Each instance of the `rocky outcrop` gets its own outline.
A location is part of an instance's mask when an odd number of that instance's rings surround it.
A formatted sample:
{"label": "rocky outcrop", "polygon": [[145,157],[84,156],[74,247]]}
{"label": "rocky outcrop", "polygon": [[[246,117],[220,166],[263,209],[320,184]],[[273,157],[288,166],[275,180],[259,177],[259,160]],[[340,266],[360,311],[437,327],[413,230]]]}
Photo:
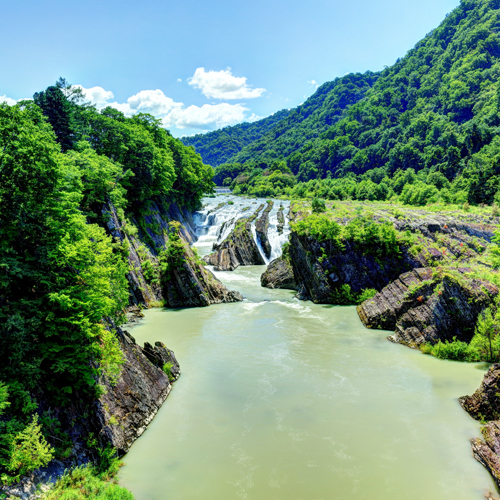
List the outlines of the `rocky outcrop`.
{"label": "rocky outcrop", "polygon": [[403,274],[370,299],[358,306],[358,314],[365,327],[396,331],[388,340],[415,348],[424,343],[435,343],[441,340],[451,340],[455,337],[459,340],[469,342],[474,334],[474,328],[478,315],[489,305],[498,293],[498,288],[489,282],[467,277],[468,268],[445,269],[433,268],[422,268]]}
{"label": "rocky outcrop", "polygon": [[480,387],[472,396],[466,396],[459,398],[460,405],[475,419],[481,421],[500,420],[500,364],[493,364],[485,375]]}
{"label": "rocky outcrop", "polygon": [[146,209],[145,207],[140,216],[130,215],[127,220],[120,217],[113,205],[109,203],[103,206],[102,213],[104,224],[107,230],[117,241],[122,243],[124,250],[128,252],[129,270],[127,277],[129,283],[130,299],[130,304],[149,307],[161,303],[163,296],[162,289],[159,283],[159,263],[158,256],[160,252],[168,244],[169,222],[175,220],[180,222],[179,231],[186,242],[193,243],[197,238],[193,218],[190,212],[181,208],[174,202],[165,198],[159,197],[150,201]]}
{"label": "rocky outcrop", "polygon": [[481,429],[484,441],[478,438],[470,440],[474,458],[484,466],[490,473],[498,486],[500,487],[500,421],[496,420],[488,423]]}
{"label": "rocky outcrop", "polygon": [[297,284],[294,277],[292,267],[288,261],[282,257],[279,257],[271,262],[268,266],[266,271],[261,276],[261,285],[264,287],[270,288],[298,290]]}
{"label": "rocky outcrop", "polygon": [[[120,455],[125,454],[130,448],[132,444],[146,429],[171,391],[172,386],[168,376],[157,364],[153,364],[146,353],[150,354],[150,344],[142,349],[128,333],[118,328],[117,332],[124,358],[121,373],[115,384],[104,378],[99,382],[105,387],[105,392],[94,405],[94,415],[93,419],[97,437],[103,446],[108,444],[114,447]],[[160,360],[167,350],[162,344],[153,350]],[[175,358],[173,353],[165,359]]]}
{"label": "rocky outcrop", "polygon": [[349,285],[354,293],[359,293],[368,288],[381,289],[395,279],[403,272],[411,269],[418,264],[406,251],[402,256],[388,256],[382,260],[366,252],[352,243],[347,242],[344,248],[340,248],[330,241],[319,242],[314,238],[307,236],[300,236],[293,230],[290,237],[290,258],[295,278],[301,290],[301,298],[310,299],[316,303],[334,303],[334,294],[339,287],[345,284]]}
{"label": "rocky outcrop", "polygon": [[273,207],[274,203],[273,201],[269,201],[261,216],[257,220],[255,225],[256,235],[258,241],[267,259],[270,259],[272,249],[268,238],[269,220],[269,214]]}
{"label": "rocky outcrop", "polygon": [[476,438],[471,440],[471,444],[474,458],[479,461],[490,473],[499,487],[500,485],[500,398],[500,364],[493,364],[485,375],[480,387],[472,396],[465,396],[458,399],[463,408],[475,419],[483,422],[489,421],[482,429],[483,440]]}
{"label": "rocky outcrop", "polygon": [[[110,326],[116,333],[123,356],[123,362],[119,376],[113,381],[102,375],[98,381],[103,393],[99,398],[93,401],[75,398],[75,402],[70,406],[62,408],[45,408],[43,400],[38,401],[40,410],[45,411],[59,422],[72,444],[71,454],[64,461],[52,460],[47,467],[38,469],[15,485],[8,487],[0,487],[0,497],[5,494],[6,498],[25,499],[37,498],[35,494],[40,491],[47,491],[68,468],[99,460],[98,448],[114,447],[120,456],[126,453],[136,439],[142,435],[166,399],[172,388],[172,383],[180,377],[180,368],[173,352],[165,347],[161,342],[156,342],[154,349],[148,342],[142,349],[128,332],[111,324]],[[161,369],[166,365],[167,371]]]}
{"label": "rocky outcrop", "polygon": [[278,220],[277,227],[277,231],[279,235],[283,234],[283,230],[285,223],[284,213],[284,209],[283,205],[281,205],[277,213],[277,222]]}
{"label": "rocky outcrop", "polygon": [[236,221],[235,226],[227,238],[220,245],[214,245],[215,252],[209,255],[204,257],[204,262],[214,266],[215,271],[232,271],[241,265],[264,265],[265,263],[261,255],[253,237],[251,224],[255,220],[262,209],[264,209],[262,204],[250,217],[243,217]]}
{"label": "rocky outcrop", "polygon": [[161,342],[156,341],[154,347],[148,342],[144,343],[143,353],[149,360],[153,364],[164,371],[167,375],[171,383],[179,378],[181,373],[179,364],[173,351],[170,350]]}
{"label": "rocky outcrop", "polygon": [[239,292],[228,290],[209,270],[204,267],[203,263],[190,246],[183,239],[181,235],[170,234],[172,242],[176,245],[177,251],[168,258],[168,267],[162,279],[163,285],[163,295],[167,305],[172,308],[187,307],[203,307],[213,304],[226,303],[242,301],[243,297]]}

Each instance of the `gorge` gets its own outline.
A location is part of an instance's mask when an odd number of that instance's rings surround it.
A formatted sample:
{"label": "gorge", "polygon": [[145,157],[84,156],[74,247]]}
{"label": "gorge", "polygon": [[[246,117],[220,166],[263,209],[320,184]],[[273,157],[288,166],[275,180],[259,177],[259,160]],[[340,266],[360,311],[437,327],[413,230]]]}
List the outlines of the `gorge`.
{"label": "gorge", "polygon": [[[461,410],[457,397],[473,393],[483,377],[485,365],[444,361],[387,341],[388,331],[365,329],[354,306],[336,306],[299,301],[295,291],[261,286],[260,280],[267,268],[263,265],[251,265],[214,273],[228,288],[240,291],[244,301],[207,308],[152,310],[145,312],[145,319],[129,330],[140,343],[155,338],[172,347],[182,361],[183,373],[166,403],[146,432],[127,455],[118,480],[140,499],[161,498],[173,492],[183,498],[281,498],[328,497],[333,490],[340,498],[449,498],[478,499],[494,486],[486,471],[473,459],[467,439],[479,436],[480,425]],[[206,256],[230,235],[239,217],[250,217],[266,200],[225,197],[204,200],[207,205],[194,216],[199,239],[193,244],[201,256]],[[279,203],[276,199],[270,214],[269,235],[274,257],[280,257],[282,244],[276,225]],[[252,228],[255,218],[248,229],[263,260],[265,255]],[[285,235],[290,235],[289,204],[285,202]]]}

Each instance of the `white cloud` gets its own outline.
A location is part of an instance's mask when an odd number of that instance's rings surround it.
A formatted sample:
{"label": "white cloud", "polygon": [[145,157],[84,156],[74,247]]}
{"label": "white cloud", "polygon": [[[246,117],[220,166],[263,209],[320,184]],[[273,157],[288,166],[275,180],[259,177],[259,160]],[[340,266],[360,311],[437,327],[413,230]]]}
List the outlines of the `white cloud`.
{"label": "white cloud", "polygon": [[182,82],[182,80],[183,79],[179,78],[178,77],[177,82],[181,83],[179,82]]}
{"label": "white cloud", "polygon": [[310,81],[307,81],[307,83],[316,88],[320,87],[319,86],[319,85],[314,79]]}
{"label": "white cloud", "polygon": [[8,104],[6,105],[12,106],[16,104],[18,102],[14,99],[10,98],[5,95],[0,95],[0,103],[6,102]]}
{"label": "white cloud", "polygon": [[113,92],[107,91],[101,87],[97,86],[87,89],[80,85],[74,85],[74,87],[82,89],[82,91],[85,97],[85,100],[95,105],[100,109],[109,105],[108,101],[114,98]]}
{"label": "white cloud", "polygon": [[195,88],[200,89],[205,96],[209,98],[224,99],[230,100],[239,99],[250,99],[259,97],[267,90],[263,88],[252,89],[246,82],[247,77],[237,77],[233,76],[230,69],[218,71],[205,71],[205,68],[201,67],[196,69],[194,76],[188,79],[188,83]]}
{"label": "white cloud", "polygon": [[152,114],[156,116],[161,115],[165,115],[169,113],[174,109],[181,108],[184,104],[174,102],[172,98],[167,97],[161,90],[158,89],[154,90],[144,90],[127,99],[127,102],[133,112],[143,112]]}
{"label": "white cloud", "polygon": [[181,109],[176,109],[162,120],[166,126],[174,126],[180,129],[192,128],[196,129],[209,130],[215,128],[220,128],[242,122],[247,120],[246,115],[248,109],[241,104],[220,103],[211,105],[207,104],[200,107],[194,105]]}
{"label": "white cloud", "polygon": [[262,118],[254,114],[247,118],[246,114],[249,110],[242,104],[231,104],[227,103],[213,104],[207,104],[200,107],[193,105],[186,107],[180,102],[176,102],[158,89],[154,90],[143,90],[130,97],[123,103],[109,102],[114,96],[112,92],[98,87],[87,89],[79,85],[87,98],[100,109],[109,106],[114,107],[128,116],[141,112],[151,114],[160,119],[167,128],[210,130],[216,128],[220,128],[245,121],[255,121]]}

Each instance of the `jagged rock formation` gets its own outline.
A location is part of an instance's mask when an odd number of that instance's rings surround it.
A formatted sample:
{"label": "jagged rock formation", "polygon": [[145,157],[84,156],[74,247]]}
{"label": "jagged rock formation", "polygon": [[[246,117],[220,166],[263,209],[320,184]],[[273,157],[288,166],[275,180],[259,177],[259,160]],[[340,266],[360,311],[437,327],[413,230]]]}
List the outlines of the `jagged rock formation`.
{"label": "jagged rock formation", "polygon": [[188,211],[180,209],[176,203],[161,198],[150,202],[146,211],[141,217],[130,217],[128,222],[121,219],[113,205],[108,203],[103,207],[102,212],[106,227],[110,234],[127,249],[130,270],[127,277],[129,282],[130,298],[130,303],[134,305],[142,305],[147,307],[160,303],[163,298],[162,290],[158,280],[158,254],[168,243],[169,222],[175,220],[181,222],[180,231],[182,236],[187,242],[191,243],[197,240],[192,214]]}
{"label": "jagged rock formation", "polygon": [[480,387],[472,396],[465,396],[458,399],[462,406],[474,419],[482,421],[489,421],[482,429],[483,440],[477,438],[471,439],[471,445],[474,457],[477,460],[488,470],[493,477],[497,485],[500,487],[500,420],[500,400],[499,396],[500,390],[500,364],[493,364],[485,375]]}
{"label": "jagged rock formation", "polygon": [[149,342],[145,342],[143,350],[143,354],[157,367],[165,371],[164,368],[168,368],[168,372],[166,371],[170,382],[177,380],[180,376],[181,373],[179,364],[173,351],[169,350],[162,342],[156,341],[154,348]]}
{"label": "jagged rock formation", "polygon": [[475,419],[481,421],[488,421],[500,419],[500,364],[493,364],[485,375],[480,387],[472,396],[466,396],[459,398],[460,405]]}
{"label": "jagged rock formation", "polygon": [[482,430],[484,441],[478,438],[472,439],[471,444],[474,458],[484,466],[490,473],[498,486],[500,487],[500,421],[496,420],[490,422],[483,427]]}
{"label": "jagged rock formation", "polygon": [[474,334],[474,328],[478,315],[490,304],[499,291],[497,287],[489,282],[467,277],[468,268],[445,269],[435,268],[422,268],[403,274],[371,299],[358,306],[358,314],[365,327],[396,331],[388,338],[392,341],[414,347],[424,343],[435,343],[440,340],[452,340],[454,336],[459,340],[469,342]]}
{"label": "jagged rock formation", "polygon": [[[120,376],[116,384],[112,384],[108,379],[102,379],[101,383],[107,389],[104,395],[96,402],[93,421],[98,439],[103,445],[110,444],[122,455],[128,451],[133,443],[146,429],[171,391],[171,383],[166,373],[158,366],[150,361],[151,353],[151,346],[147,345],[144,349],[137,345],[133,337],[123,330],[118,329],[117,333],[125,359]],[[159,359],[166,363],[175,358],[172,352],[167,350],[161,343],[156,343],[160,345],[153,350]],[[180,374],[177,362],[177,370]]]}
{"label": "jagged rock formation", "polygon": [[264,287],[270,288],[298,290],[293,273],[292,267],[288,261],[282,257],[279,257],[271,262],[268,266],[266,271],[261,276],[261,285]]}
{"label": "jagged rock formation", "polygon": [[300,236],[293,230],[290,237],[290,258],[295,279],[301,290],[301,298],[310,299],[316,303],[333,303],[332,295],[341,284],[348,284],[354,292],[358,293],[367,288],[381,289],[403,272],[415,267],[419,264],[407,253],[403,254],[402,258],[394,255],[381,260],[350,243],[346,244],[344,249],[340,249],[331,242],[327,241],[320,243],[314,238],[307,236]]}
{"label": "jagged rock formation", "polygon": [[227,238],[220,245],[214,245],[215,252],[210,255],[204,257],[204,262],[214,266],[215,271],[232,271],[241,265],[263,265],[265,263],[254,240],[252,233],[251,224],[257,217],[264,206],[262,205],[249,217],[242,217],[236,222],[235,226]]}
{"label": "jagged rock formation", "polygon": [[[193,307],[242,300],[240,293],[230,291],[207,270],[202,266],[189,246],[196,238],[192,214],[182,210],[174,203],[169,203],[166,207],[159,202],[151,202],[148,209],[148,214],[144,215],[141,224],[136,221],[135,227],[139,227],[143,230],[135,234],[128,229],[128,223],[121,220],[113,206],[109,204],[102,209],[109,232],[127,248],[130,267],[128,276],[131,304],[149,306],[158,304],[164,301],[171,307]],[[172,231],[168,226],[174,217],[178,217],[179,226],[175,231],[184,243],[184,263],[169,273],[170,283],[163,281],[163,286],[160,282],[159,251],[168,246]],[[144,240],[150,243],[145,245]]]}
{"label": "jagged rock formation", "polygon": [[279,235],[283,234],[283,230],[285,223],[284,213],[284,209],[283,205],[281,205],[277,213],[277,218],[278,222],[277,227],[277,231]]}
{"label": "jagged rock formation", "polygon": [[[124,358],[120,376],[114,383],[104,376],[99,379],[99,383],[104,389],[103,395],[93,402],[83,400],[77,401],[71,406],[55,410],[48,408],[52,417],[56,417],[67,431],[73,445],[72,453],[64,462],[55,459],[46,467],[34,471],[31,475],[24,477],[20,483],[9,487],[0,487],[0,495],[5,494],[7,498],[11,497],[25,499],[35,498],[35,493],[40,489],[44,491],[61,476],[67,468],[99,459],[94,445],[88,443],[94,438],[98,439],[95,444],[103,448],[109,445],[115,448],[121,457],[127,452],[133,443],[146,429],[171,391],[172,383],[180,377],[180,368],[173,352],[165,347],[161,342],[156,342],[154,349],[148,342],[142,349],[130,334],[123,329],[110,325],[116,332]],[[170,376],[161,368],[168,363]],[[38,401],[43,406],[44,401]]]}
{"label": "jagged rock formation", "polygon": [[269,220],[269,214],[273,207],[274,203],[273,201],[269,201],[261,216],[257,219],[255,227],[257,239],[260,244],[267,259],[270,259],[272,249],[268,238]]}
{"label": "jagged rock formation", "polygon": [[183,248],[183,255],[169,259],[167,274],[163,279],[164,287],[164,295],[167,305],[174,308],[181,307],[194,307],[207,306],[213,304],[235,302],[244,300],[239,292],[228,290],[209,270],[205,268],[202,261],[194,253],[191,247],[180,236]]}

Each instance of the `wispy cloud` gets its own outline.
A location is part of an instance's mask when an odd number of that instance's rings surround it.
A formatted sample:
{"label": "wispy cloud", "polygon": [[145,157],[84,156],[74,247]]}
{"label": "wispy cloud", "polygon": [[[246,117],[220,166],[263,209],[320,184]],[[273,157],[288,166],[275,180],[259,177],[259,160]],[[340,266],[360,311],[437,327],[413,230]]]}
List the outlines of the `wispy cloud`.
{"label": "wispy cloud", "polygon": [[315,88],[318,88],[319,86],[319,85],[314,79],[310,81],[308,81],[306,82]]}

